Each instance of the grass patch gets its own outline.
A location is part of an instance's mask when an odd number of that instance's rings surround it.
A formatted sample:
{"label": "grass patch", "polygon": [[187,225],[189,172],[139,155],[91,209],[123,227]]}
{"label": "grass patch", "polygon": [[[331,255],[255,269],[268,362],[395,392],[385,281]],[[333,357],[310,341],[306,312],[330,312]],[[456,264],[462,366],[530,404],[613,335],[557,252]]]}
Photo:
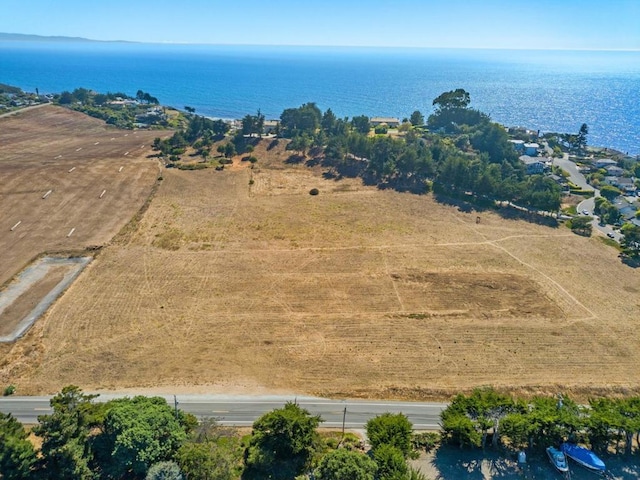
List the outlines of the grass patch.
{"label": "grass patch", "polygon": [[613,239],[606,237],[599,236],[600,241],[606,245],[614,248],[619,251],[623,251],[621,246],[618,242]]}

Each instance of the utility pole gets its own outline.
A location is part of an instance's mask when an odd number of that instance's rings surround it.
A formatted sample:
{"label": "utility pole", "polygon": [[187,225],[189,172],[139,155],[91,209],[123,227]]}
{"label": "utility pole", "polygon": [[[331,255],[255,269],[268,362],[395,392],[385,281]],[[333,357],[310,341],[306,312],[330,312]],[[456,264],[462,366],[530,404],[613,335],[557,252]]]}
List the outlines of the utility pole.
{"label": "utility pole", "polygon": [[347,407],[345,406],[343,413],[342,430],[342,437],[344,437],[345,433],[345,423],[346,419]]}
{"label": "utility pole", "polygon": [[174,400],[175,416],[177,420],[178,418],[178,403],[176,395],[174,395]]}

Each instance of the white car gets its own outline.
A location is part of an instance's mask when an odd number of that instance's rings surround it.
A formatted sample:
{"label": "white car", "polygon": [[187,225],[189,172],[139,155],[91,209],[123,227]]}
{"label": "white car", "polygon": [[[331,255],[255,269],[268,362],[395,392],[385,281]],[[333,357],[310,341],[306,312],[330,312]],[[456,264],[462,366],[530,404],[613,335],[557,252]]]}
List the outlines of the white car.
{"label": "white car", "polygon": [[584,215],[589,215],[589,211],[587,210],[582,210],[582,212],[580,212]]}
{"label": "white car", "polygon": [[613,232],[607,232],[607,236],[610,238],[614,238],[615,236]]}

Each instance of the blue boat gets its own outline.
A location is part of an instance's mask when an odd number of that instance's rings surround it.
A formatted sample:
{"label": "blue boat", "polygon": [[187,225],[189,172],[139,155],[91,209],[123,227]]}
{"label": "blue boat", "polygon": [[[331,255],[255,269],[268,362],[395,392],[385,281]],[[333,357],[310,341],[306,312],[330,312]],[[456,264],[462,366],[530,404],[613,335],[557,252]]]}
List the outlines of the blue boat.
{"label": "blue boat", "polygon": [[561,450],[566,456],[587,469],[599,473],[604,473],[606,469],[604,462],[590,450],[575,444],[563,443],[561,446]]}

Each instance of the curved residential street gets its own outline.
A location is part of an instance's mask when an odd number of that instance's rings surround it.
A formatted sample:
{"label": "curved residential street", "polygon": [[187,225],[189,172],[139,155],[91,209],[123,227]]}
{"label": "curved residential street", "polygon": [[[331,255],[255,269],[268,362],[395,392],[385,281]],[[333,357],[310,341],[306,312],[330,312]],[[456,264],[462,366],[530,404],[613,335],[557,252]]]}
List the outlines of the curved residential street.
{"label": "curved residential street", "polygon": [[573,161],[569,160],[568,154],[565,153],[562,158],[553,158],[553,164],[561,168],[565,171],[569,173],[569,180],[581,189],[594,192],[594,196],[584,200],[578,204],[577,208],[578,214],[584,214],[583,212],[595,218],[592,222],[594,231],[598,231],[620,243],[622,236],[619,232],[614,230],[610,225],[600,225],[599,220],[594,214],[595,204],[595,198],[600,196],[600,191],[588,184],[585,177],[579,170],[577,166]]}

